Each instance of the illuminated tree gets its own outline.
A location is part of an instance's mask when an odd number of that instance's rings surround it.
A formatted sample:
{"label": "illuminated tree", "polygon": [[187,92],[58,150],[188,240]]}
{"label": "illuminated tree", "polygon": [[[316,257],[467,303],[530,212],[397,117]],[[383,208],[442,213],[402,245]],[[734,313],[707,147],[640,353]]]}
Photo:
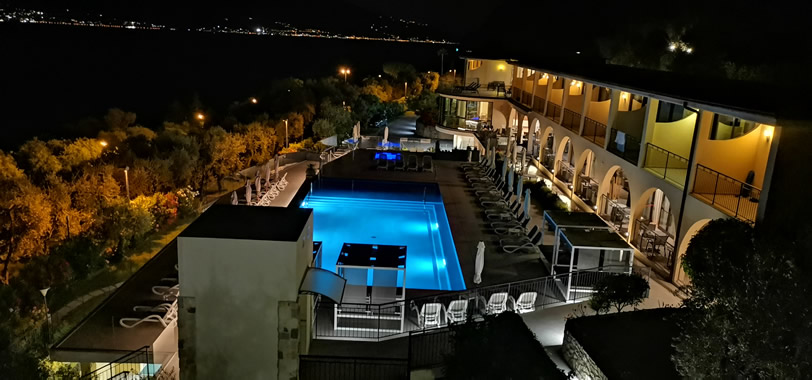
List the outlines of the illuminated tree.
{"label": "illuminated tree", "polygon": [[314,123],[312,127],[314,134],[322,138],[326,138],[335,134],[335,128],[329,120],[325,119],[317,119]]}
{"label": "illuminated tree", "polygon": [[208,160],[205,170],[207,176],[216,180],[218,186],[218,190],[222,190],[222,181],[225,177],[233,174],[241,169],[241,163],[240,158],[246,149],[242,136],[228,133],[220,127],[213,127],[207,132],[204,144]]}
{"label": "illuminated tree", "polygon": [[44,142],[35,138],[22,145],[19,150],[19,155],[22,164],[33,181],[40,186],[46,186],[48,183],[56,180],[56,176],[62,169],[62,165],[59,159]]}

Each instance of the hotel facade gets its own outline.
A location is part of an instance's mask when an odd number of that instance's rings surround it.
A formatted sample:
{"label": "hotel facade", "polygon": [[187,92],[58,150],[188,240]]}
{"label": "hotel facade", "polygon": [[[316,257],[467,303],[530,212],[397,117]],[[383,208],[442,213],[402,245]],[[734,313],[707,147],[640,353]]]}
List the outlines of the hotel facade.
{"label": "hotel facade", "polygon": [[[500,144],[521,144],[531,170],[527,174],[543,180],[566,200],[572,210],[592,210],[601,216],[637,249],[636,258],[650,266],[657,274],[678,285],[689,282],[679,260],[692,237],[713,218],[735,218],[754,225],[763,220],[782,130],[774,113],[710,97],[685,96],[692,91],[673,91],[661,80],[650,86],[632,70],[628,76],[599,74],[586,76],[510,60],[467,58],[463,85],[441,91],[439,132],[452,136],[456,148],[475,147],[471,142],[479,130],[492,129],[500,136]],[[713,92],[714,88],[693,88],[693,93]]]}

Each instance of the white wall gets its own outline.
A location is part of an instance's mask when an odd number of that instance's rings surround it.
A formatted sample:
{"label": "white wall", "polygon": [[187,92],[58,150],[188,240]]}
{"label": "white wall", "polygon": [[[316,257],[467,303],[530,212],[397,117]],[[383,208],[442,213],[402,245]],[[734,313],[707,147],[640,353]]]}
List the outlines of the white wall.
{"label": "white wall", "polygon": [[[279,340],[278,329],[278,310],[280,301],[297,301],[299,284],[312,255],[312,216],[298,242],[289,242],[179,237],[178,241],[181,299],[194,306],[194,313],[184,312],[194,321],[180,319],[180,329],[192,328],[197,379],[220,379],[224,378],[263,379],[289,378],[289,373],[278,373]],[[188,331],[181,336],[190,336]]]}
{"label": "white wall", "polygon": [[496,60],[481,60],[482,64],[478,69],[470,70],[468,60],[466,60],[466,68],[465,83],[467,84],[475,81],[478,79],[480,84],[484,86],[493,81],[503,81],[508,88],[511,84],[513,76],[513,65],[508,64],[506,61]]}

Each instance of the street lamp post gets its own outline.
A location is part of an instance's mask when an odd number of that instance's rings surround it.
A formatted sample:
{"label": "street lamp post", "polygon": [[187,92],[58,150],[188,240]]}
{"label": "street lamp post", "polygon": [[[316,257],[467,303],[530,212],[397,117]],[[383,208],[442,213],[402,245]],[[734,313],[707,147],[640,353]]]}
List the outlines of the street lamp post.
{"label": "street lamp post", "polygon": [[406,98],[408,90],[408,82],[404,82],[404,98]]}
{"label": "street lamp post", "polygon": [[346,68],[341,68],[339,71],[344,77],[345,84],[347,81],[347,77],[350,73],[350,69]]}
{"label": "street lamp post", "polygon": [[44,301],[45,310],[47,319],[46,342],[46,350],[48,350],[50,342],[51,319],[51,316],[48,308],[47,301],[47,294],[50,288],[48,287],[46,288],[40,289],[40,293],[43,295]]}
{"label": "street lamp post", "polygon": [[126,166],[124,169],[125,183],[126,193],[128,201],[130,200],[130,191],[129,187],[128,176],[129,166]]}
{"label": "street lamp post", "polygon": [[289,146],[288,145],[288,119],[286,119],[284,120],[285,124],[285,147]]}

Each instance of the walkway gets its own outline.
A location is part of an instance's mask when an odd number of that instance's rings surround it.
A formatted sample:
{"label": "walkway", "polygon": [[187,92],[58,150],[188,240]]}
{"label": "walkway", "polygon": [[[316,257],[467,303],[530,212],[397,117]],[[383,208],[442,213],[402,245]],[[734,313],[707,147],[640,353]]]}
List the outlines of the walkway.
{"label": "walkway", "polygon": [[399,118],[389,123],[389,140],[391,141],[398,142],[399,138],[404,137],[415,137],[416,127],[416,122],[419,117],[413,113],[415,112],[408,112]]}

